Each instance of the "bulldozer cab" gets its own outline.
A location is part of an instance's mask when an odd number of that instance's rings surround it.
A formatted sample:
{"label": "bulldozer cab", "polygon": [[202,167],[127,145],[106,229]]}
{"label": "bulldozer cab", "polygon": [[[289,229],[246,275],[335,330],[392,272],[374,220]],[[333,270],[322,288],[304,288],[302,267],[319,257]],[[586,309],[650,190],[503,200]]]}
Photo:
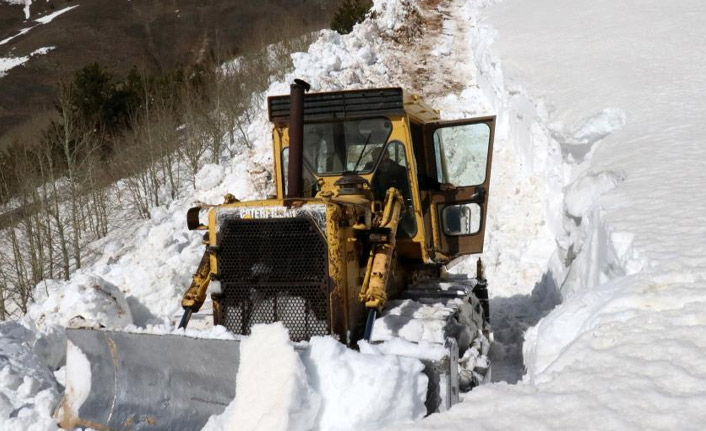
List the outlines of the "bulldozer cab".
{"label": "bulldozer cab", "polygon": [[[306,94],[304,102],[302,197],[312,198],[337,191],[336,182],[345,176],[355,176],[363,178],[377,203],[381,203],[388,188],[395,187],[404,196],[405,208],[397,233],[397,247],[401,257],[428,263],[446,263],[460,256],[482,252],[495,122],[495,116],[453,121],[441,121],[439,114],[414,95],[409,95],[399,88]],[[268,99],[270,119],[274,123],[273,137],[278,199],[287,196],[289,156],[288,117],[289,96],[275,96]]]}

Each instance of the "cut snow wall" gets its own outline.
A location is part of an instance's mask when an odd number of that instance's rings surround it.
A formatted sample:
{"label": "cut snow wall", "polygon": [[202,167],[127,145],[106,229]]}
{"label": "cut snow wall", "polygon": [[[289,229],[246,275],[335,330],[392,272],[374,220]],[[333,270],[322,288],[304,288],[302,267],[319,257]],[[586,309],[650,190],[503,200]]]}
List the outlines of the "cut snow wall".
{"label": "cut snow wall", "polygon": [[556,241],[556,249],[547,271],[551,274],[563,297],[621,276],[637,273],[645,264],[631,247],[632,238],[629,234],[617,232],[604,220],[601,208],[595,204],[601,195],[613,189],[622,179],[618,172],[593,172],[588,165],[590,154],[583,153],[579,158],[574,154],[576,143],[589,140],[592,145],[625,124],[625,114],[620,110],[608,109],[587,119],[569,134],[553,129],[550,114],[543,101],[536,101],[519,82],[512,78],[493,54],[491,48],[496,31],[486,23],[473,26],[473,46],[475,62],[478,69],[477,82],[498,114],[498,137],[512,143],[523,168],[544,178],[546,186],[545,209],[546,221]]}
{"label": "cut snow wall", "polygon": [[[475,63],[478,70],[476,80],[498,116],[497,138],[512,144],[523,169],[545,180],[544,214],[548,227],[554,237],[556,248],[545,271],[545,277],[550,276],[564,299],[581,294],[617,278],[639,272],[646,264],[633,247],[631,234],[617,231],[607,222],[598,200],[623,180],[619,172],[594,172],[590,164],[592,146],[609,134],[623,127],[626,121],[623,110],[608,108],[588,118],[568,133],[552,123],[551,113],[543,101],[533,99],[526,89],[501,63],[491,49],[497,30],[481,22],[472,28],[472,39]],[[526,334],[524,358],[530,380],[555,360],[580,332],[549,333],[538,346],[541,322]],[[586,322],[571,322],[575,330],[584,330]],[[597,295],[595,307],[601,307],[600,301],[607,293]],[[557,331],[557,327],[551,324],[548,332]],[[575,318],[582,319],[580,312]]]}

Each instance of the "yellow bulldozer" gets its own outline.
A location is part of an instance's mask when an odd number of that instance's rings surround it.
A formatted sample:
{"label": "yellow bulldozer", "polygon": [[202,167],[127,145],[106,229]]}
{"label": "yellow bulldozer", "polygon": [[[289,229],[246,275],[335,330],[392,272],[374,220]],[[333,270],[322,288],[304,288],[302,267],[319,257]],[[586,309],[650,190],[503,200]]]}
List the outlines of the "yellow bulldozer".
{"label": "yellow bulldozer", "polygon": [[[213,323],[239,335],[248,336],[253,325],[281,321],[293,342],[305,341],[314,336],[331,336],[355,350],[360,339],[376,344],[405,336],[404,326],[427,319],[444,319],[440,326],[447,355],[443,361],[423,361],[429,380],[426,405],[429,413],[445,409],[458,400],[458,393],[489,379],[489,367],[486,361],[468,361],[486,353],[490,329],[487,285],[479,258],[475,277],[448,274],[445,266],[460,257],[483,252],[495,120],[493,116],[442,122],[438,112],[425,104],[419,97],[396,88],[310,93],[308,83],[295,79],[290,94],[268,98],[268,112],[271,123],[276,196],[261,201],[241,202],[229,194],[221,205],[193,207],[187,214],[188,229],[203,232],[204,255],[182,302],[184,313],[179,326],[184,328],[210,296],[213,306]],[[239,342],[185,337],[76,329],[67,331],[70,345],[67,364],[77,360],[90,370],[90,384],[67,381],[67,393],[79,394],[79,400],[65,400],[60,415],[63,427],[85,426],[109,430],[199,430],[210,416],[221,412],[235,395],[235,376],[238,370]],[[442,305],[449,312],[438,318],[418,311],[422,308]]]}

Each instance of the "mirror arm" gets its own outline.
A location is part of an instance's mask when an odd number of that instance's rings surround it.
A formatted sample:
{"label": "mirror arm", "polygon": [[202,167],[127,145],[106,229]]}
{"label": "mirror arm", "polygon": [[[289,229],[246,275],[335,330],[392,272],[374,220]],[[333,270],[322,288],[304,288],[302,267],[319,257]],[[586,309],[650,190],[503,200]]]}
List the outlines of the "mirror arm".
{"label": "mirror arm", "polygon": [[476,192],[471,196],[470,200],[473,202],[477,202],[481,204],[484,203],[486,196],[486,191],[484,187],[480,186],[479,185]]}

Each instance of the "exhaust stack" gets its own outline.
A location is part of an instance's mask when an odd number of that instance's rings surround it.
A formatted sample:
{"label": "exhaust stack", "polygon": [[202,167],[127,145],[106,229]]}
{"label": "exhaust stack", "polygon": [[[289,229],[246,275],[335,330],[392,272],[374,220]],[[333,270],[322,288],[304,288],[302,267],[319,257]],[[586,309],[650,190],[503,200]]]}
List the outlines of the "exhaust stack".
{"label": "exhaust stack", "polygon": [[295,198],[302,197],[303,142],[304,108],[304,94],[310,90],[310,84],[302,80],[296,79],[290,87],[290,104],[289,127],[289,153],[287,187],[287,198]]}

